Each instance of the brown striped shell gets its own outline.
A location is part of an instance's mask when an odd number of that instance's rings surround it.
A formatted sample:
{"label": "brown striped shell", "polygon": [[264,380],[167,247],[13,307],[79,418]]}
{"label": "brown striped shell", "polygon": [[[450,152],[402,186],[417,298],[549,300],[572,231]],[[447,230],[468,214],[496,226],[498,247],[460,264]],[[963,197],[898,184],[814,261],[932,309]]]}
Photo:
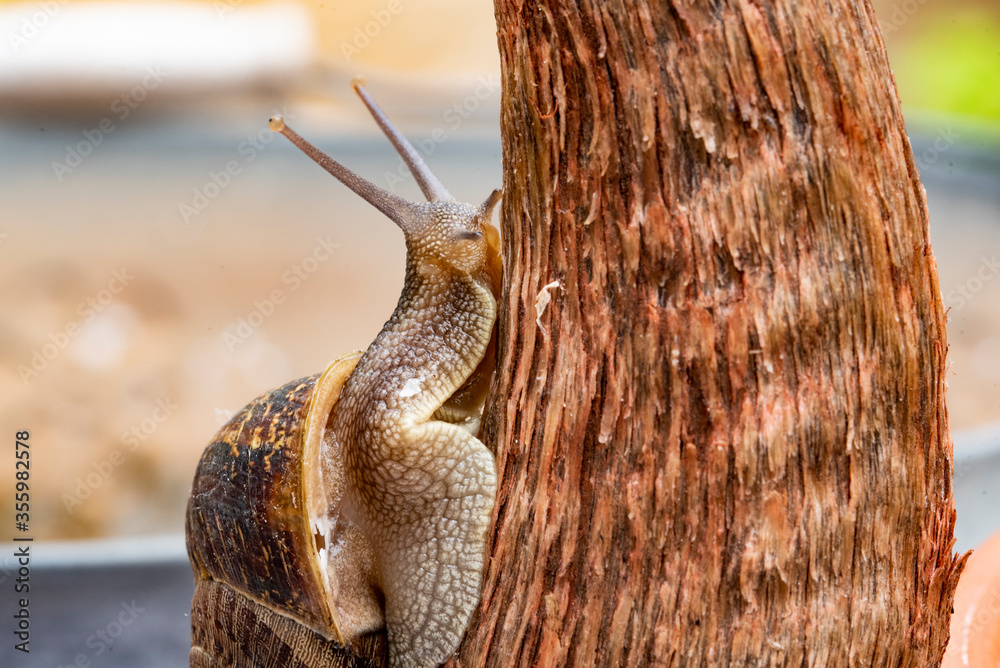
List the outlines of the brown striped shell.
{"label": "brown striped shell", "polygon": [[319,462],[328,420],[336,405],[342,386],[362,355],[353,352],[334,361],[324,373],[293,381],[262,396],[249,404],[220,429],[204,452],[196,472],[186,516],[187,547],[196,578],[196,592],[192,607],[191,666],[351,666],[384,665],[386,650],[381,595],[374,580],[372,549],[358,528],[339,515],[344,486],[339,457],[324,465]]}

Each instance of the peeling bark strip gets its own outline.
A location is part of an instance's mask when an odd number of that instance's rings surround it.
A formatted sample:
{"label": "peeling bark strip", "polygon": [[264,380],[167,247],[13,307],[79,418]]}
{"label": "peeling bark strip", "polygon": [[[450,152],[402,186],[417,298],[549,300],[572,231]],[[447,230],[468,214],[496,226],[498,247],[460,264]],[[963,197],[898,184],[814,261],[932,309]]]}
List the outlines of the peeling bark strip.
{"label": "peeling bark strip", "polygon": [[[936,666],[944,650],[954,588],[965,557],[953,557],[952,451],[944,400],[945,326],[935,265],[928,243],[927,212],[874,13],[867,2],[800,0],[634,1],[578,2],[495,0],[503,71],[504,223],[509,293],[501,309],[501,367],[485,425],[502,477],[483,602],[455,666]],[[545,335],[536,319],[535,299],[553,281],[560,282],[544,312]]]}

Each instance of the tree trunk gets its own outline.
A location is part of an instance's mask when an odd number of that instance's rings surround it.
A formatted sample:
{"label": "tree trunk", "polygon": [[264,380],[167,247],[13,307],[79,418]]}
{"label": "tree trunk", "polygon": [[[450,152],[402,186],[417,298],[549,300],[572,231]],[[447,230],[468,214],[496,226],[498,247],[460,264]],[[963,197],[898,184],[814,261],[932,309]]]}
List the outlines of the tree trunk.
{"label": "tree trunk", "polygon": [[500,316],[500,367],[485,422],[486,441],[496,447],[501,483],[482,603],[455,666],[825,665],[924,666],[938,664],[945,647],[954,588],[965,559],[953,556],[952,451],[944,399],[945,321],[928,233],[927,211],[874,13],[868,2],[797,0],[579,2],[496,0],[503,79],[505,297]]}

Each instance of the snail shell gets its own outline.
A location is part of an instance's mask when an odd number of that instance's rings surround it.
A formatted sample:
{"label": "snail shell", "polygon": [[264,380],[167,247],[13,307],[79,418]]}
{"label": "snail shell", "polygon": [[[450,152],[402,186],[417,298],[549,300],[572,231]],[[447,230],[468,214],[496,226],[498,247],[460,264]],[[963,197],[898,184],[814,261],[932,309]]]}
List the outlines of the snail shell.
{"label": "snail shell", "polygon": [[[384,665],[386,647],[381,595],[374,581],[372,549],[358,527],[331,510],[338,506],[344,488],[343,467],[320,462],[325,428],[345,380],[360,359],[360,352],[340,357],[322,374],[293,381],[254,400],[219,430],[203,455],[196,472],[186,518],[189,555],[196,577],[196,590],[192,607],[191,666],[327,666]],[[246,637],[248,631],[270,629],[274,638]],[[350,643],[354,654],[343,648]]]}

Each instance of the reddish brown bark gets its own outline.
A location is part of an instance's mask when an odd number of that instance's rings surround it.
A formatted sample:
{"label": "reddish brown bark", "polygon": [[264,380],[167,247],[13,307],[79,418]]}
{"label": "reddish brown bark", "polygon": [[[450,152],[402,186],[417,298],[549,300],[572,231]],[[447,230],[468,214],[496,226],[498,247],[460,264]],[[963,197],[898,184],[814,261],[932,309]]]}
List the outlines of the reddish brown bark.
{"label": "reddish brown bark", "polygon": [[944,399],[945,327],[936,271],[928,240],[927,211],[874,14],[868,3],[843,0],[720,0],[716,3],[496,1],[503,74],[504,227],[508,292],[502,305],[500,369],[486,418],[486,441],[495,444],[502,479],[483,602],[456,663],[465,666],[936,665],[944,649],[954,588],[964,559],[954,557],[951,445]]}

